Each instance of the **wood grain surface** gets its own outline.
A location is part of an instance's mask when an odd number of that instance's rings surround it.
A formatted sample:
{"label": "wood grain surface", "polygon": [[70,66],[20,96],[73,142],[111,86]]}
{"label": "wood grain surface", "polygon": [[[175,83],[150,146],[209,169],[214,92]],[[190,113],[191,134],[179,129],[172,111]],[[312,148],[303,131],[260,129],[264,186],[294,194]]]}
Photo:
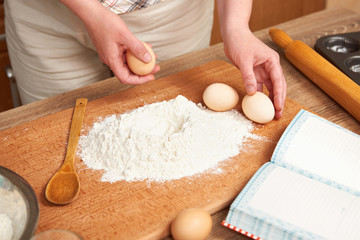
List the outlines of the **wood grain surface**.
{"label": "wood grain surface", "polygon": [[[268,33],[269,28],[255,33],[257,37],[280,54],[282,68],[288,85],[287,96],[314,112],[331,121],[360,135],[360,124],[341,107],[286,60],[283,50],[273,43]],[[100,82],[50,98],[0,113],[0,130],[8,129],[49,115],[73,107],[76,98],[85,97],[92,101],[121,91],[132,87],[119,84],[118,79],[111,78]],[[360,15],[349,10],[338,8],[333,8],[303,17],[275,26],[285,31],[294,39],[298,39],[313,47],[317,39],[323,36],[333,34],[360,31]],[[191,53],[160,63],[161,71],[156,75],[157,79],[215,60],[229,61],[223,51],[223,44],[219,43],[208,48]],[[226,208],[212,215],[214,224],[212,231],[208,239],[249,239],[220,225],[221,221],[226,217],[228,209]],[[51,175],[51,169],[43,168],[46,173],[26,171],[27,168],[33,169],[32,162],[26,159],[21,162],[12,159],[14,166],[26,175],[22,175],[27,179],[43,178],[44,185],[46,176],[41,176],[41,173]],[[67,140],[67,132],[70,125],[71,109],[65,111],[61,125],[64,129],[58,137],[61,143],[55,144],[64,147]],[[34,138],[14,136],[18,140],[14,146],[28,138],[34,142]],[[17,152],[18,156],[33,150],[29,147]],[[51,219],[42,220],[42,212],[40,217],[43,224],[51,223]],[[102,214],[107,215],[110,207],[104,208]],[[41,152],[52,152],[51,148],[48,147]],[[90,226],[86,226],[86,231],[93,232]],[[46,229],[40,226],[38,232]],[[54,171],[57,166],[52,166],[48,164]],[[45,127],[51,123],[44,122]],[[8,135],[2,132],[2,137]],[[54,218],[60,213],[54,213]],[[53,207],[47,206],[47,208],[56,209]],[[59,156],[58,162],[63,157]],[[41,137],[46,140],[46,136]],[[92,197],[96,199],[96,194]],[[156,212],[151,214],[156,216]],[[142,231],[139,226],[138,231]]]}
{"label": "wood grain surface", "polygon": [[[78,198],[75,202],[65,206],[56,206],[47,202],[44,197],[46,183],[61,165],[63,161],[71,119],[72,109],[68,109],[18,126],[1,132],[0,161],[4,166],[9,168],[23,176],[27,176],[27,180],[33,187],[39,200],[41,214],[38,231],[55,228],[70,229],[80,234],[87,239],[157,239],[169,235],[169,224],[181,210],[192,207],[202,207],[213,213],[223,209],[230,204],[257,169],[264,163],[269,160],[279,138],[288,124],[300,109],[300,105],[288,99],[286,106],[286,113],[282,118],[265,125],[257,124],[254,133],[262,138],[247,141],[239,155],[221,164],[222,173],[205,173],[163,183],[141,181],[135,182],[120,181],[113,184],[99,181],[103,172],[87,169],[81,161],[77,159],[75,166],[79,173],[81,188]],[[222,61],[215,61],[163,78],[157,81],[135,87],[88,103],[82,134],[86,134],[87,130],[102,117],[121,113],[155,102],[172,99],[179,95],[184,96],[196,103],[202,103],[202,93],[209,84],[216,82],[224,82],[234,87],[240,94],[241,99],[245,94],[240,80],[241,74],[234,66]],[[241,111],[240,103],[236,109]]]}

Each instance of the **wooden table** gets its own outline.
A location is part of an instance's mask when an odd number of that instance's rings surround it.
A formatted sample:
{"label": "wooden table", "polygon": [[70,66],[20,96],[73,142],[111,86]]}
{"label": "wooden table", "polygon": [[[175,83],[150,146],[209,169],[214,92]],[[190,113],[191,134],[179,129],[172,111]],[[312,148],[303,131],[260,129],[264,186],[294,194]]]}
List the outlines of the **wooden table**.
{"label": "wooden table", "polygon": [[[310,81],[287,61],[282,50],[273,43],[270,38],[268,32],[268,28],[255,33],[261,40],[274,49],[280,54],[283,71],[288,84],[288,92],[287,96],[304,106],[308,109],[360,135],[360,124],[340,106],[330,98],[320,89]],[[132,86],[123,86],[114,78],[110,78],[94,84],[69,92],[50,98],[0,113],[0,130],[2,130],[16,126],[65,109],[73,107],[75,99],[81,97],[86,97],[91,101],[126,89]],[[310,46],[313,47],[317,39],[322,36],[326,35],[356,31],[360,31],[360,15],[345,9],[329,9],[285,23],[275,26],[287,32],[294,39],[302,40]],[[226,57],[223,51],[223,44],[219,43],[208,48],[188,54],[166,61],[160,63],[161,70],[156,76],[156,78],[164,77],[199,65],[214,60],[220,60],[229,61]],[[247,238],[221,226],[220,223],[226,216],[228,209],[225,209],[213,215],[214,226],[209,239],[247,239]]]}

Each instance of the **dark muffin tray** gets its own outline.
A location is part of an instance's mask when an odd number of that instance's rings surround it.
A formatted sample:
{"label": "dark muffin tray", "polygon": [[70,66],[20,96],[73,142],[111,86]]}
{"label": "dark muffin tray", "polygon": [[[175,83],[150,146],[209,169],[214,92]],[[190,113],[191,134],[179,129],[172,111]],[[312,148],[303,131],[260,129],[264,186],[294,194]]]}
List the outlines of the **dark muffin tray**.
{"label": "dark muffin tray", "polygon": [[318,39],[314,47],[316,51],[330,62],[360,86],[360,32],[353,32],[349,33],[325,36]]}

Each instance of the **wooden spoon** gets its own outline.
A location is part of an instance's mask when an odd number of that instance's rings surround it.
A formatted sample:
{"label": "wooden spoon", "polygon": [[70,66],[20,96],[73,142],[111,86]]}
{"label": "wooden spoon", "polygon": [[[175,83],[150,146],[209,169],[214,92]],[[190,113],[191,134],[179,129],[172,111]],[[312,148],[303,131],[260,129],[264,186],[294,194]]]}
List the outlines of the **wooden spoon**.
{"label": "wooden spoon", "polygon": [[80,134],[81,128],[83,122],[85,110],[87,103],[87,98],[80,98],[82,99],[77,99],[75,107],[71,124],[69,139],[68,143],[66,156],[64,161],[61,167],[50,180],[47,185],[45,192],[46,199],[50,202],[56,204],[68,204],[72,202],[76,197],[79,193],[80,185],[79,179],[77,173],[74,168],[75,152],[77,147]]}

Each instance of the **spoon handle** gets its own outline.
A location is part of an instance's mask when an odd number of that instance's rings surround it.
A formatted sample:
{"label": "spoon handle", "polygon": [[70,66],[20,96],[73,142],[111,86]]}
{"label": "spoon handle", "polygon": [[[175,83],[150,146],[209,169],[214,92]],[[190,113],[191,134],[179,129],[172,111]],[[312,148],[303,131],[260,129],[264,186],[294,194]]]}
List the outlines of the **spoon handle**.
{"label": "spoon handle", "polygon": [[80,135],[82,125],[85,113],[85,111],[88,99],[84,98],[81,98],[76,100],[76,104],[75,106],[71,124],[69,137],[66,156],[64,163],[64,164],[68,165],[70,163],[71,167],[73,168],[75,156],[75,152],[77,147]]}

